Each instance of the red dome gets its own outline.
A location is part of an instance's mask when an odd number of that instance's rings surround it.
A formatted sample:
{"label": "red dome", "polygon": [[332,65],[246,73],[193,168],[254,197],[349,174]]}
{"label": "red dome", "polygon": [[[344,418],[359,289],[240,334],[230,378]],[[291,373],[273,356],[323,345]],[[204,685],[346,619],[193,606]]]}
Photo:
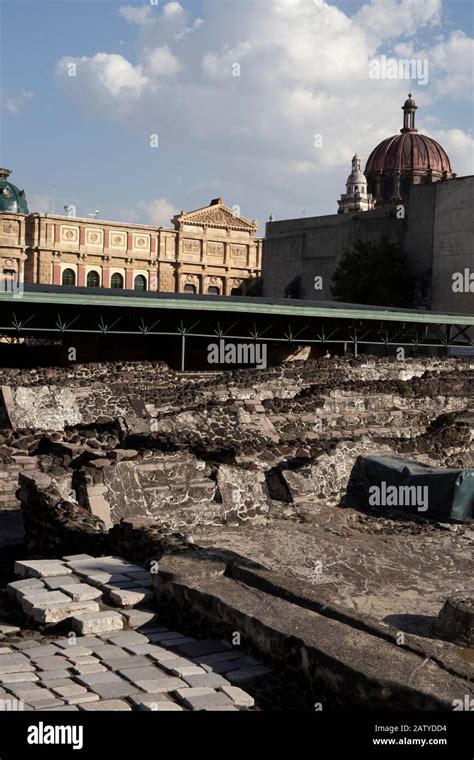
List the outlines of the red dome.
{"label": "red dome", "polygon": [[381,172],[396,170],[402,171],[431,170],[441,173],[445,172],[452,173],[449,159],[443,148],[434,140],[415,131],[406,131],[388,138],[381,142],[372,152],[368,158],[364,173]]}

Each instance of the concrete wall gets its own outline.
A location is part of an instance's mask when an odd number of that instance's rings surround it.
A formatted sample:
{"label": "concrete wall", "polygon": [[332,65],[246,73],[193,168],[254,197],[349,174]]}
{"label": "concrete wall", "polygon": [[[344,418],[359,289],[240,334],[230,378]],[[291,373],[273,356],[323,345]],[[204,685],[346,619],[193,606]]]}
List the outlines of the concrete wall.
{"label": "concrete wall", "polygon": [[[376,241],[384,237],[398,244],[407,258],[410,270],[416,281],[419,304],[431,309],[470,313],[474,312],[474,293],[452,293],[452,274],[468,268],[474,273],[474,213],[473,208],[474,176],[412,188],[404,219],[398,219],[394,209],[379,209],[352,215],[346,214],[269,222],[266,227],[263,263],[263,295],[267,297],[284,297],[285,288],[294,277],[301,276],[299,298],[317,300],[333,300],[330,292],[331,278],[344,250],[352,248],[357,240]],[[314,290],[314,279],[317,275],[323,277],[323,289]]]}
{"label": "concrete wall", "polygon": [[462,272],[467,268],[474,275],[474,175],[445,183],[437,183],[436,188],[436,197],[433,248],[432,309],[445,310],[474,314],[474,280],[471,285],[472,292],[456,293],[452,290],[452,274],[458,272]]}
{"label": "concrete wall", "polygon": [[[330,289],[332,275],[337,264],[345,250],[350,250],[358,238],[367,241],[374,241],[384,236],[396,243],[403,238],[405,222],[396,218],[393,210],[381,210],[351,215],[341,214],[273,222],[267,224],[264,246],[263,269],[264,296],[283,297],[285,288],[294,277],[301,276],[300,297],[305,299],[332,300]],[[314,290],[314,280],[317,276],[322,277],[322,289]]]}

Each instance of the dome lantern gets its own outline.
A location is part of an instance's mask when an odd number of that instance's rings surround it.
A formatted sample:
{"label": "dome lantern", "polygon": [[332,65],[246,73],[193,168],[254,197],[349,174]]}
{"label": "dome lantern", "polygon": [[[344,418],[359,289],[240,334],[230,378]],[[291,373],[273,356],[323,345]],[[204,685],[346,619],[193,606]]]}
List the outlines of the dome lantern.
{"label": "dome lantern", "polygon": [[402,108],[404,112],[403,121],[403,126],[400,132],[402,133],[412,131],[410,132],[415,132],[419,131],[415,128],[415,113],[417,109],[415,102],[412,98],[412,94],[410,93]]}

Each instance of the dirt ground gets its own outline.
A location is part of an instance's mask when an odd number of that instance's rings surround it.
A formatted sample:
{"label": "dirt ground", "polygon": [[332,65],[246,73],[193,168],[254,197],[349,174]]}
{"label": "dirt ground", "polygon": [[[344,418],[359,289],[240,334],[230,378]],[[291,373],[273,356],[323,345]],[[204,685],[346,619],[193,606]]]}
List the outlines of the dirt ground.
{"label": "dirt ground", "polygon": [[311,506],[299,506],[292,517],[283,516],[281,507],[275,508],[272,517],[259,525],[242,525],[234,527],[212,526],[195,530],[193,536],[197,544],[231,550],[272,570],[316,584],[323,584],[325,590],[329,590],[334,601],[351,609],[369,614],[378,620],[390,623],[399,630],[432,638],[434,621],[446,598],[457,591],[474,592],[473,568],[474,527],[407,519],[393,514],[393,519],[365,514],[349,508]]}

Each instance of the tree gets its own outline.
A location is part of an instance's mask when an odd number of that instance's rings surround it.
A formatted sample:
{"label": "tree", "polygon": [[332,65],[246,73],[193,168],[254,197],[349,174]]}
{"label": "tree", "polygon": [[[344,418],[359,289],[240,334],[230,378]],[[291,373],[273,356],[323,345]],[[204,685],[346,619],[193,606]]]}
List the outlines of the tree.
{"label": "tree", "polygon": [[335,300],[352,303],[397,307],[408,307],[412,306],[413,287],[405,258],[400,253],[397,246],[393,243],[384,238],[374,243],[361,241],[356,242],[352,251],[345,251],[334,273],[332,280],[334,284],[330,289]]}

